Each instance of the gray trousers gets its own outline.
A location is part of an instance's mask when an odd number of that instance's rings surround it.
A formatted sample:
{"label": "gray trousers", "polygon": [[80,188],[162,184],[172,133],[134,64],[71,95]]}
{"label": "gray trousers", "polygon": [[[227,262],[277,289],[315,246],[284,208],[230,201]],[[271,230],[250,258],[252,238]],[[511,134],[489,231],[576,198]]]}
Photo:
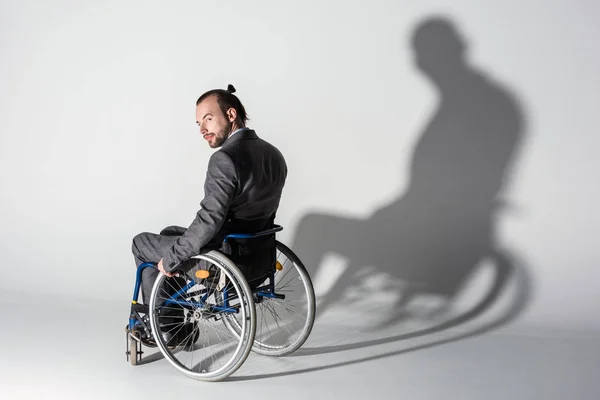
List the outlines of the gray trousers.
{"label": "gray trousers", "polygon": [[[138,234],[133,238],[132,249],[136,268],[143,263],[147,262],[158,263],[163,256],[187,229],[179,226],[169,226],[161,231],[160,234],[145,232]],[[141,287],[143,303],[147,305],[149,304],[151,292],[159,272],[156,268],[145,268],[142,273],[141,280]],[[192,268],[201,261],[193,259],[182,264],[181,269],[184,272]],[[167,292],[173,291],[173,284],[165,285]],[[179,285],[183,284],[180,281]]]}

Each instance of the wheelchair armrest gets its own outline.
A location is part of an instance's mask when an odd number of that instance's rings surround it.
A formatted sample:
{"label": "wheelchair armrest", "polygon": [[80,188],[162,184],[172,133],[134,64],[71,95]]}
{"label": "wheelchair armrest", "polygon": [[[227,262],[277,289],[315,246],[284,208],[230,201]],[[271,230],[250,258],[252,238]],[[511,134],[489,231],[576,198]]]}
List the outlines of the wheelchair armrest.
{"label": "wheelchair armrest", "polygon": [[273,233],[283,230],[283,227],[279,225],[274,225],[274,227],[270,229],[254,233],[235,233],[229,234],[225,237],[225,241],[227,241],[227,239],[249,239],[263,236],[272,234]]}

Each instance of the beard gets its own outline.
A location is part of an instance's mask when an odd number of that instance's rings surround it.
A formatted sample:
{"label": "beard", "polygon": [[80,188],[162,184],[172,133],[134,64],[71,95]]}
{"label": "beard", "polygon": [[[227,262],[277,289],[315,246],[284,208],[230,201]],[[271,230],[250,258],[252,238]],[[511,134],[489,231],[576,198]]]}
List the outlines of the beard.
{"label": "beard", "polygon": [[224,142],[225,142],[229,135],[232,131],[231,131],[233,124],[234,123],[228,122],[227,121],[227,125],[221,130],[215,134],[215,138],[214,143],[210,145],[210,147],[215,148],[221,147]]}

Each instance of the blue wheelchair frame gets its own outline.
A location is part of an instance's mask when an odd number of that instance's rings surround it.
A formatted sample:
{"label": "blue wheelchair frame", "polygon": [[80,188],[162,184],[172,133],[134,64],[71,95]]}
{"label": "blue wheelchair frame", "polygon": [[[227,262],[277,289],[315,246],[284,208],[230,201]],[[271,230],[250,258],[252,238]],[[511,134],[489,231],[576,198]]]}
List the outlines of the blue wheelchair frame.
{"label": "blue wheelchair frame", "polygon": [[[157,263],[146,262],[139,265],[136,274],[136,279],[132,302],[132,308],[129,320],[129,330],[133,330],[136,325],[142,324],[141,319],[136,309],[138,304],[139,293],[141,284],[142,271],[146,268],[156,268]],[[197,283],[192,281],[172,295],[165,301],[164,305],[176,304],[182,306],[187,306],[202,307],[208,296],[208,292],[202,297],[198,303],[191,302],[178,299],[192,287]],[[252,290],[252,293],[257,295],[258,303],[263,297],[284,299],[285,295],[275,293],[274,268],[269,273],[269,283]],[[279,225],[275,225],[271,229],[251,234],[246,234],[236,233],[227,235],[224,239],[224,243],[231,239],[250,239],[268,235],[281,231],[283,227]],[[224,306],[214,306],[212,311],[235,313],[239,312],[238,308],[229,306],[229,301],[238,296],[230,296],[226,288],[223,291],[224,302]]]}

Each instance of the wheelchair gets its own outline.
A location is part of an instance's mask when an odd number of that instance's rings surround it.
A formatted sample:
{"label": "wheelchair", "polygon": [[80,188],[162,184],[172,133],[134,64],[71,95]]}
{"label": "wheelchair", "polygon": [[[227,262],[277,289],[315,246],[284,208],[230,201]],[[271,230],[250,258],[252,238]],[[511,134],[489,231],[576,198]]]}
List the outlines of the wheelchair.
{"label": "wheelchair", "polygon": [[[211,250],[193,257],[197,265],[190,270],[171,278],[159,273],[154,284],[148,305],[138,303],[142,272],[146,268],[156,268],[156,263],[143,263],[137,268],[134,292],[128,324],[126,328],[126,359],[133,365],[138,365],[142,359],[143,347],[157,347],[170,364],[183,374],[194,379],[213,382],[225,379],[241,367],[251,352],[266,356],[283,356],[291,354],[302,346],[309,336],[313,327],[315,315],[315,296],[312,281],[306,269],[298,257],[287,246],[275,239],[276,261],[269,269],[268,274],[251,285],[234,262],[221,251]],[[251,234],[230,234],[225,237],[224,242],[240,239],[250,240],[279,232],[284,227],[276,225],[271,229]]]}

